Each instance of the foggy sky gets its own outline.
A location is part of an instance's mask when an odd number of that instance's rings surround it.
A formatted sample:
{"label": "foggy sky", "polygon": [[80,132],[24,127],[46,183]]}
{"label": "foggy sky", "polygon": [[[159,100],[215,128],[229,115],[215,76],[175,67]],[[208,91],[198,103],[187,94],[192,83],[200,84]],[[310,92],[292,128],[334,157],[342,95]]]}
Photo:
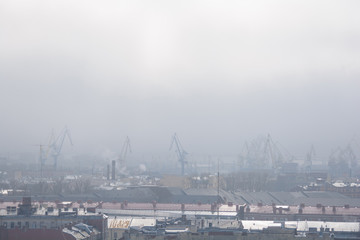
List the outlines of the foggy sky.
{"label": "foggy sky", "polygon": [[0,6],[0,153],[10,152],[37,151],[32,145],[45,144],[52,128],[59,132],[65,125],[70,128],[77,153],[100,153],[108,149],[119,153],[126,136],[130,137],[134,153],[153,154],[168,152],[172,134],[177,132],[185,149],[191,153],[216,154],[239,154],[244,142],[268,133],[296,156],[305,155],[312,144],[326,157],[334,147],[346,145],[354,135],[359,135],[360,115],[359,109],[360,97],[360,28],[359,1],[243,1],[155,1],[32,0],[2,0]]}

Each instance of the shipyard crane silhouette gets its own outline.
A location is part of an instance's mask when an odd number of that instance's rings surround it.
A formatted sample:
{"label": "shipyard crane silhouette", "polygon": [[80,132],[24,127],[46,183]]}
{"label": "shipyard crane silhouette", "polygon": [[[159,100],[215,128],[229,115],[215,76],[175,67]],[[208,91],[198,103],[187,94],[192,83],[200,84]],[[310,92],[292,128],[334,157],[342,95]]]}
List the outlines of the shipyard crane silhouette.
{"label": "shipyard crane silhouette", "polygon": [[347,147],[343,148],[339,147],[334,151],[331,154],[329,158],[329,165],[340,164],[342,164],[349,167],[349,168],[356,167],[357,163],[357,159],[355,154],[350,144],[348,144]]}
{"label": "shipyard crane silhouette", "polygon": [[288,152],[286,157],[279,148],[280,144],[274,142],[270,134],[266,136],[260,136],[250,142],[246,142],[240,155],[241,162],[242,160],[245,166],[252,168],[260,168],[279,169],[282,163],[287,162],[289,157],[293,158]]}
{"label": "shipyard crane silhouette", "polygon": [[360,152],[359,153],[360,148],[360,144],[359,143],[356,135],[355,134],[349,144],[350,148],[353,148],[351,149],[352,153],[351,155],[352,166],[354,167],[358,165],[358,160],[357,156],[359,156]]}
{"label": "shipyard crane silhouette", "polygon": [[39,154],[40,170],[40,176],[43,177],[43,168],[45,164],[46,158],[46,157],[44,149],[44,145],[40,144],[35,146],[39,146]]}
{"label": "shipyard crane silhouette", "polygon": [[184,150],[176,133],[175,133],[172,138],[170,147],[170,151],[172,149],[175,144],[176,149],[174,150],[176,151],[178,156],[178,160],[181,164],[181,175],[184,176],[185,168],[185,164],[187,164],[186,157],[186,156],[188,153]]}
{"label": "shipyard crane silhouette", "polygon": [[357,165],[357,158],[350,144],[348,144],[347,147],[343,148],[339,147],[331,153],[331,154],[328,161],[329,170],[330,170],[332,176],[347,176],[351,177],[352,175],[352,169],[356,167]]}
{"label": "shipyard crane silhouette", "polygon": [[73,145],[69,129],[66,126],[56,138],[55,137],[54,132],[52,135],[50,139],[49,147],[48,147],[45,159],[44,160],[42,163],[44,166],[45,162],[45,161],[49,153],[52,157],[54,161],[54,170],[56,170],[57,166],[57,161],[62,149],[65,140],[67,137],[72,147]]}
{"label": "shipyard crane silhouette", "polygon": [[121,151],[119,158],[119,160],[118,158],[121,167],[126,167],[126,159],[128,152],[130,153],[132,152],[131,147],[130,140],[128,136],[127,136],[124,143],[122,148]]}
{"label": "shipyard crane silhouette", "polygon": [[305,164],[304,163],[305,167],[305,171],[307,172],[310,172],[313,160],[313,159],[316,155],[315,149],[313,145],[311,145],[311,147],[309,151],[306,155]]}
{"label": "shipyard crane silhouette", "polygon": [[344,151],[343,152],[343,156],[345,157],[343,157],[345,161],[347,160],[348,162],[348,166],[349,164],[350,169],[353,168],[355,168],[357,165],[357,158],[350,144],[348,144],[348,145]]}
{"label": "shipyard crane silhouette", "polygon": [[274,142],[270,134],[268,134],[266,140],[265,146],[265,150],[264,154],[267,155],[270,161],[269,163],[272,169],[276,169],[280,167],[282,163],[284,163],[285,162],[283,153],[280,150],[278,144]]}

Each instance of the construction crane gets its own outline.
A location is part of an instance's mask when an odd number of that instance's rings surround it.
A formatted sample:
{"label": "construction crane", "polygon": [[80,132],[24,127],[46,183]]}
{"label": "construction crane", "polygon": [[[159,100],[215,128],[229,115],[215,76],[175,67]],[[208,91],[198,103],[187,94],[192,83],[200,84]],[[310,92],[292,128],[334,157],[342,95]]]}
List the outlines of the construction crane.
{"label": "construction crane", "polygon": [[66,138],[68,139],[72,147],[73,145],[69,129],[66,126],[56,138],[55,139],[55,135],[53,133],[52,135],[47,153],[48,156],[49,152],[54,161],[54,168],[56,171],[57,165],[57,161],[62,149],[65,139]]}
{"label": "construction crane", "polygon": [[181,164],[181,175],[184,176],[185,170],[185,164],[187,164],[186,157],[186,156],[188,153],[184,150],[176,133],[173,136],[171,141],[170,150],[172,149],[175,144],[176,149],[174,150],[176,151],[178,156],[178,160]]}
{"label": "construction crane", "polygon": [[131,148],[130,141],[129,137],[127,136],[124,143],[118,160],[119,160],[120,166],[121,167],[126,167],[126,159],[128,152],[130,153],[132,152]]}

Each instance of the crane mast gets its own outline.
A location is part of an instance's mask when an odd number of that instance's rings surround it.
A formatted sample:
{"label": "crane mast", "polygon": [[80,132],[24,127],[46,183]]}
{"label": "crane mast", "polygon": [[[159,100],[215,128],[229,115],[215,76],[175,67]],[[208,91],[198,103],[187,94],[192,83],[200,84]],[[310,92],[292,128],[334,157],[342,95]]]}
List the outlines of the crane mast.
{"label": "crane mast", "polygon": [[48,151],[50,151],[52,158],[53,156],[54,164],[54,169],[58,168],[57,167],[57,161],[62,149],[65,140],[67,137],[72,147],[73,145],[69,129],[66,126],[62,131],[57,138],[52,137],[54,140],[49,144],[49,148]]}
{"label": "crane mast", "polygon": [[130,153],[132,152],[131,147],[130,140],[128,136],[127,136],[124,143],[122,148],[121,151],[119,158],[119,162],[121,167],[126,167],[126,159],[128,152]]}
{"label": "crane mast", "polygon": [[172,138],[171,143],[170,150],[172,149],[175,144],[175,151],[176,151],[178,156],[178,160],[181,164],[181,175],[184,176],[185,172],[185,164],[187,164],[187,161],[185,160],[188,153],[184,150],[176,133],[175,133]]}
{"label": "crane mast", "polygon": [[313,159],[316,155],[315,149],[313,145],[311,145],[311,147],[309,151],[306,155],[305,165],[305,169],[308,173],[311,169],[311,167],[313,163]]}
{"label": "crane mast", "polygon": [[46,157],[45,155],[44,157],[44,152],[43,145],[40,144],[39,146],[40,146],[39,158],[40,164],[40,172],[42,178],[43,176],[43,168],[45,163]]}

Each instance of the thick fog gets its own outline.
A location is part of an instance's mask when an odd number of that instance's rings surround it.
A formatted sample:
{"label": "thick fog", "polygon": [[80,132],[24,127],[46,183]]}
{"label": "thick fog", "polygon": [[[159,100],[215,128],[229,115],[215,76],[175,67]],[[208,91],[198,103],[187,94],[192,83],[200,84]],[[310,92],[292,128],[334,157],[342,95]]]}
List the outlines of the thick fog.
{"label": "thick fog", "polygon": [[99,154],[106,151],[119,152],[126,136],[130,137],[133,151],[143,155],[162,154],[169,151],[171,137],[176,131],[186,152],[196,154],[238,154],[246,140],[269,134],[295,156],[303,156],[313,144],[320,155],[328,156],[333,148],[347,145],[352,138],[360,134],[360,26],[359,1],[262,1],[258,0],[226,1],[147,1],[31,0],[2,0],[0,7],[0,153],[38,152],[37,145],[46,143],[53,128],[58,132],[65,126],[69,127],[77,154]]}

